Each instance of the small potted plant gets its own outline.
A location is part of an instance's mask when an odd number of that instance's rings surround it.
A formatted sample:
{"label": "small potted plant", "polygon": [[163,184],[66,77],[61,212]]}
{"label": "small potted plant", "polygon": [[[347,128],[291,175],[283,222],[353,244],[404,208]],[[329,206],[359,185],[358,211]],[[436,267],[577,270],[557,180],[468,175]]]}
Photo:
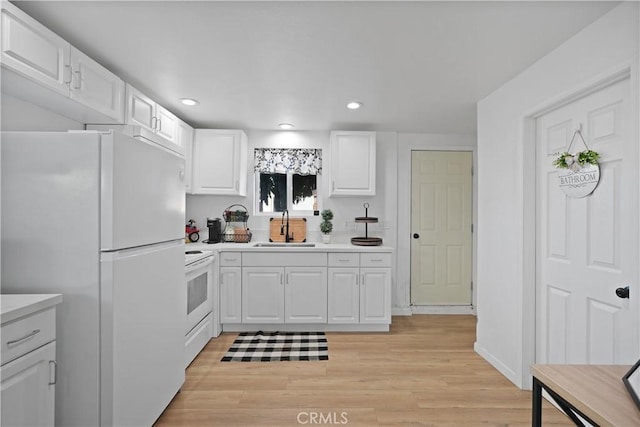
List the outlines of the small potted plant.
{"label": "small potted plant", "polygon": [[332,211],[328,209],[326,209],[321,212],[322,221],[320,224],[320,229],[323,234],[322,239],[323,243],[330,243],[330,234],[333,228],[332,222],[330,221],[334,218]]}

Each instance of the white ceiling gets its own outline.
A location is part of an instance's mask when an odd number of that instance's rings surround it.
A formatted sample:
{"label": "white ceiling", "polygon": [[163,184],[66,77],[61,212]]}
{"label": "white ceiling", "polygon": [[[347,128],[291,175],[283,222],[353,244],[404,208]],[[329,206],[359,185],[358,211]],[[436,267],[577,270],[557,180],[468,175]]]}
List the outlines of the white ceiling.
{"label": "white ceiling", "polygon": [[[101,1],[15,1],[18,6],[95,59],[195,127],[257,129],[275,129],[279,122],[293,122],[298,130],[326,130],[330,129],[444,133],[476,133],[476,103],[616,5],[616,2],[562,2],[470,1],[309,2],[181,1]],[[196,107],[183,107],[177,100],[182,97],[195,97],[202,103]],[[366,105],[359,111],[348,111],[344,105],[355,98]]]}

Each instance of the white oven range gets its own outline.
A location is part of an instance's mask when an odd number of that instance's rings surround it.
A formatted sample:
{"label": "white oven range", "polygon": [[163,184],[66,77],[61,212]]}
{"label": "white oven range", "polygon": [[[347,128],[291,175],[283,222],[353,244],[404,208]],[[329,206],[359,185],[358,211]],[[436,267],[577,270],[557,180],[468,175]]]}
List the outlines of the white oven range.
{"label": "white oven range", "polygon": [[216,315],[214,307],[214,267],[215,254],[211,251],[195,251],[185,250],[185,266],[187,299],[185,337],[185,357],[184,364],[186,368],[214,335],[214,319]]}

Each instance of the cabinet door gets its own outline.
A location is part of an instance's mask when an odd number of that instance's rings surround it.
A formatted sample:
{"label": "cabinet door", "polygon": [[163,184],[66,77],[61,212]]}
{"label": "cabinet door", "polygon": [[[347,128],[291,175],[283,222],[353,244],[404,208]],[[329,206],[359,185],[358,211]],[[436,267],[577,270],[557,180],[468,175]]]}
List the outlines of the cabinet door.
{"label": "cabinet door", "polygon": [[126,84],[126,91],[127,104],[126,109],[126,124],[138,125],[150,131],[155,132],[155,107],[156,105],[154,101],[130,85]]}
{"label": "cabinet door", "polygon": [[174,143],[178,143],[178,119],[176,116],[160,105],[156,105],[155,116],[155,130],[157,134]]}
{"label": "cabinet door", "polygon": [[220,323],[242,323],[242,318],[241,314],[242,302],[241,296],[242,290],[241,284],[242,272],[240,267],[220,267]]}
{"label": "cabinet door", "polygon": [[331,196],[374,196],[376,191],[376,132],[335,131],[331,133],[331,165],[330,170]]}
{"label": "cabinet door", "polygon": [[70,66],[69,68],[70,44],[13,5],[2,1],[2,33],[1,42],[2,46],[1,61],[3,66],[11,69],[65,96],[69,96]]}
{"label": "cabinet door", "polygon": [[352,267],[350,268],[328,268],[328,323],[359,323],[360,319],[359,313],[360,309],[359,268]]}
{"label": "cabinet door", "polygon": [[123,123],[124,119],[124,97],[125,87],[124,82],[115,75],[95,61],[71,45],[71,51],[70,58],[72,73],[70,96],[74,99],[88,107],[98,111],[113,119],[115,123]]}
{"label": "cabinet door", "polygon": [[8,363],[0,368],[1,396],[2,405],[0,417],[4,426],[54,426],[55,404],[55,376],[55,341],[54,341]]}
{"label": "cabinet door", "polygon": [[246,196],[247,168],[247,140],[245,132],[234,130],[223,130],[195,129],[193,156],[193,194],[230,195]]}
{"label": "cabinet door", "polygon": [[327,268],[299,267],[287,267],[285,270],[285,323],[327,323]]}
{"label": "cabinet door", "polygon": [[178,119],[177,128],[177,136],[176,144],[180,146],[183,149],[185,157],[185,176],[184,180],[185,186],[185,191],[190,194],[192,190],[192,165],[193,153],[192,153],[194,129],[186,123]]}
{"label": "cabinet door", "polygon": [[242,281],[242,323],[284,323],[284,269],[280,267],[244,267]]}
{"label": "cabinet door", "polygon": [[377,323],[387,324],[391,323],[391,268],[361,268],[360,291],[360,323]]}

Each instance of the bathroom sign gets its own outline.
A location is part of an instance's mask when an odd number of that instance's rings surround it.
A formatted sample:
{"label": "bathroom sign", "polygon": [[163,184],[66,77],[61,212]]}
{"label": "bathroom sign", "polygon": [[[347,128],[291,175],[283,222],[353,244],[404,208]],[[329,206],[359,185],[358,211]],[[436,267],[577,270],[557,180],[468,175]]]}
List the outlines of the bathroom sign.
{"label": "bathroom sign", "polygon": [[600,178],[600,170],[599,165],[585,164],[585,165],[576,170],[575,171],[569,168],[565,169],[559,169],[558,174],[560,188],[568,197],[575,198],[582,198],[592,193],[597,186]]}

